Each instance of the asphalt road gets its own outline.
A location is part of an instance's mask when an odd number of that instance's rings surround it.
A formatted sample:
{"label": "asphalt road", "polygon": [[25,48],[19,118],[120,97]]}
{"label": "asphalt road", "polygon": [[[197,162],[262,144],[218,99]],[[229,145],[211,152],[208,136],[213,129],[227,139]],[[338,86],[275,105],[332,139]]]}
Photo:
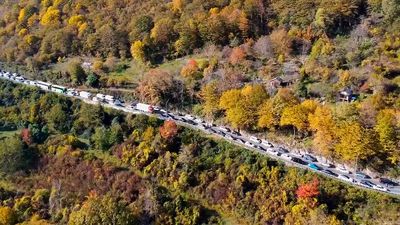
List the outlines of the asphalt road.
{"label": "asphalt road", "polygon": [[[289,166],[293,166],[309,170],[321,174],[348,184],[371,190],[384,192],[394,195],[400,195],[400,185],[392,181],[388,183],[381,183],[378,178],[372,178],[368,176],[364,177],[364,173],[356,175],[355,171],[346,166],[323,163],[326,161],[318,156],[303,152],[297,152],[282,146],[277,145],[266,140],[261,140],[255,137],[236,132],[226,127],[218,126],[208,123],[200,118],[176,112],[170,112],[160,109],[153,113],[146,112],[137,110],[131,107],[127,104],[116,105],[105,102],[99,102],[77,96],[64,95],[79,99],[89,104],[100,104],[106,107],[134,114],[143,114],[149,116],[154,116],[162,120],[172,120],[179,124],[190,128],[199,130],[211,135],[217,136],[230,142],[282,162]],[[34,86],[30,84],[5,77],[0,72],[0,78],[27,85]]]}

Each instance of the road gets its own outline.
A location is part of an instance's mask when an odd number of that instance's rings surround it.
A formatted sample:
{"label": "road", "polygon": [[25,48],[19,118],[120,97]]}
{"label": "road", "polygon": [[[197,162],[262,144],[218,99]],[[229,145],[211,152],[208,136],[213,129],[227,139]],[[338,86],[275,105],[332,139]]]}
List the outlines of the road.
{"label": "road", "polygon": [[[100,104],[105,107],[111,108],[133,114],[140,114],[157,117],[162,120],[172,120],[180,125],[201,131],[210,135],[216,136],[236,145],[240,146],[258,153],[275,159],[282,162],[286,165],[306,169],[351,185],[371,190],[383,192],[398,196],[400,195],[400,185],[392,181],[380,182],[379,178],[372,178],[362,173],[356,174],[354,170],[348,169],[342,165],[335,165],[332,163],[328,163],[320,157],[304,152],[298,152],[270,142],[266,140],[261,140],[256,137],[236,132],[227,127],[217,126],[194,116],[177,112],[169,112],[163,109],[159,109],[152,113],[139,110],[129,104],[102,102],[94,101],[90,98],[85,98],[78,95],[74,96],[63,94],[65,96],[79,99],[89,104]],[[23,78],[18,79],[5,76],[3,72],[0,72],[0,78],[8,80],[17,83],[31,86],[35,86],[33,81],[29,81]]]}

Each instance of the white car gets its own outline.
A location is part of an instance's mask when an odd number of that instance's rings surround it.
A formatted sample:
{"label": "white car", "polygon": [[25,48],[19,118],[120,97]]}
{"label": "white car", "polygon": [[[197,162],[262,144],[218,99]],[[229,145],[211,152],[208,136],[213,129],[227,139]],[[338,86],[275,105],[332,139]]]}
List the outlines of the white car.
{"label": "white car", "polygon": [[354,179],[346,175],[343,175],[341,174],[337,177],[340,179],[350,182],[354,183],[356,181]]}
{"label": "white car", "polygon": [[229,128],[225,127],[219,127],[220,130],[226,132],[231,132],[231,130]]}
{"label": "white car", "polygon": [[292,156],[287,153],[283,153],[282,155],[281,153],[281,157],[287,159],[287,160],[291,160],[292,158]]}
{"label": "white car", "polygon": [[226,138],[229,140],[235,140],[231,135],[227,135]]}
{"label": "white car", "polygon": [[380,191],[388,192],[390,191],[386,188],[380,185],[374,184],[376,185],[372,186],[372,188]]}
{"label": "white car", "polygon": [[352,173],[343,166],[339,166],[338,165],[337,170],[343,173],[350,174]]}
{"label": "white car", "polygon": [[254,144],[250,142],[245,142],[245,145],[249,147],[254,147]]}
{"label": "white car", "polygon": [[250,139],[251,141],[259,143],[262,143],[262,140],[254,136],[251,136]]}
{"label": "white car", "polygon": [[332,168],[335,166],[331,163],[327,162],[321,162],[320,165],[321,165],[328,168]]}

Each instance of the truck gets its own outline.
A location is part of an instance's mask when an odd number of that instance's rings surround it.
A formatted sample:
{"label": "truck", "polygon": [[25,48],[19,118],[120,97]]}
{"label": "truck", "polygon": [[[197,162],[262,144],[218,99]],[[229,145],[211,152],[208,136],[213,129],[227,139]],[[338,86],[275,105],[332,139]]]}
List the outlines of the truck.
{"label": "truck", "polygon": [[115,99],[114,96],[109,95],[105,95],[104,98],[107,102],[111,103],[114,102]]}
{"label": "truck", "polygon": [[68,93],[67,92],[67,88],[59,85],[52,85],[51,88],[51,90],[57,93],[64,94]]}
{"label": "truck", "polygon": [[49,83],[44,82],[40,81],[35,81],[35,85],[40,88],[44,90],[51,90],[51,84]]}
{"label": "truck", "polygon": [[87,99],[88,99],[93,95],[91,93],[83,91],[80,91],[79,94],[80,97]]}
{"label": "truck", "polygon": [[150,105],[142,103],[137,103],[136,108],[137,110],[146,112],[153,113],[154,109],[154,107]]}
{"label": "truck", "polygon": [[104,94],[99,93],[95,95],[97,96],[96,97],[100,100],[104,100],[105,99],[105,95]]}

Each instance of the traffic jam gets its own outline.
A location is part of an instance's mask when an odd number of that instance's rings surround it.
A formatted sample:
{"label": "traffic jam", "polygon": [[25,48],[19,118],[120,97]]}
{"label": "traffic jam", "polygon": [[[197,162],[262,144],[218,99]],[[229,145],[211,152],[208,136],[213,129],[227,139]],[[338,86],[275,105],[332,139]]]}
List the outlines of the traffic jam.
{"label": "traffic jam", "polygon": [[289,151],[288,148],[254,136],[241,133],[225,126],[219,126],[197,117],[179,112],[170,112],[164,109],[144,103],[126,103],[121,99],[116,98],[112,95],[94,94],[84,91],[78,91],[75,89],[52,84],[38,80],[32,81],[25,78],[15,73],[0,71],[0,78],[6,79],[18,83],[33,86],[43,90],[60,94],[71,97],[78,98],[90,104],[101,104],[101,105],[130,113],[151,115],[163,120],[172,120],[182,125],[197,129],[224,139],[230,142],[258,152],[284,162],[289,165],[311,170],[342,181],[354,185],[383,192],[400,195],[400,187],[398,183],[390,179],[378,177],[372,177],[360,171],[356,171],[340,164],[335,164],[315,155],[309,153],[297,151]]}

